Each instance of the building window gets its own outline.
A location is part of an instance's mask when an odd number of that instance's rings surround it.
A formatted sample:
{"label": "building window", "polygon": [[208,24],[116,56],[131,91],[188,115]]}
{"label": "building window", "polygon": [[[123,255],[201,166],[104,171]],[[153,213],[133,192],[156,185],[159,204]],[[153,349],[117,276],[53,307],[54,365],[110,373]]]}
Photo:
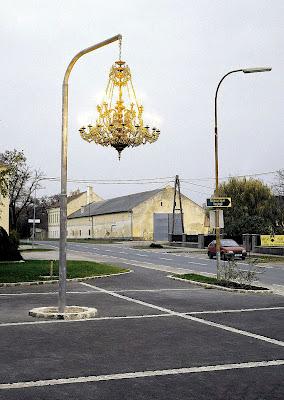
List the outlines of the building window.
{"label": "building window", "polygon": [[79,234],[81,237],[81,230],[79,230]]}
{"label": "building window", "polygon": [[91,230],[89,228],[89,237],[91,234]]}
{"label": "building window", "polygon": [[163,205],[162,200],[160,204],[162,206]]}

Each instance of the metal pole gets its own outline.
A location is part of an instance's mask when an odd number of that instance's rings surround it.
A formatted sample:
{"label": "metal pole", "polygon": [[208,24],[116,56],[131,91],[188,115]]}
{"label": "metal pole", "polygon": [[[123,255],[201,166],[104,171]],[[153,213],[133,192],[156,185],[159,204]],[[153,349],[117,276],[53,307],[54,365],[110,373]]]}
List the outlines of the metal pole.
{"label": "metal pole", "polygon": [[36,186],[35,189],[35,194],[33,208],[33,226],[32,241],[32,248],[34,248],[35,232],[35,224],[36,208]]}
{"label": "metal pole", "polygon": [[59,294],[58,309],[59,313],[63,313],[66,305],[66,250],[67,228],[67,149],[68,141],[67,143],[68,135],[68,82],[71,71],[76,62],[84,55],[108,44],[122,39],[122,37],[119,33],[118,35],[87,48],[81,51],[73,57],[66,70],[64,77],[62,91],[62,126],[61,149],[61,185],[60,208],[60,230],[59,253]]}
{"label": "metal pole", "polygon": [[[219,175],[218,152],[218,132],[217,109],[217,98],[219,89],[222,82],[227,76],[233,73],[240,72],[244,71],[241,69],[237,70],[235,70],[231,71],[223,76],[218,85],[216,90],[215,97],[215,127],[214,131],[215,135],[215,143],[214,141],[215,147],[215,196],[217,197],[219,193]],[[221,246],[220,239],[219,214],[219,210],[217,208],[215,211],[216,235],[216,265],[217,279],[220,279],[220,250]]]}

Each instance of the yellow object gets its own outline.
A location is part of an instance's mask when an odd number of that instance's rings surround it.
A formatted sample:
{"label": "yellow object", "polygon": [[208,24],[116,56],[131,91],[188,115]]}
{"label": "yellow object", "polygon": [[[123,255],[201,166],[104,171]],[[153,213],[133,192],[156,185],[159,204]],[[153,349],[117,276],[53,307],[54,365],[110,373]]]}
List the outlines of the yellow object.
{"label": "yellow object", "polygon": [[[8,194],[5,198],[0,192],[0,226],[2,226],[6,231],[9,235],[9,199]],[[7,170],[7,165],[0,164],[0,171],[3,171]]]}
{"label": "yellow object", "polygon": [[261,235],[261,246],[284,246],[284,235]]}
{"label": "yellow object", "polygon": [[[134,89],[130,70],[129,66],[123,61],[119,58],[111,68],[109,75],[109,79],[104,100],[101,104],[97,106],[98,116],[95,126],[89,125],[79,129],[80,134],[83,139],[89,142],[93,141],[97,144],[114,147],[118,152],[120,160],[121,152],[127,147],[135,147],[147,142],[152,143],[158,139],[160,133],[159,129],[154,127],[150,130],[149,126],[143,122],[143,106],[138,103]],[[128,104],[124,101],[128,97]]]}

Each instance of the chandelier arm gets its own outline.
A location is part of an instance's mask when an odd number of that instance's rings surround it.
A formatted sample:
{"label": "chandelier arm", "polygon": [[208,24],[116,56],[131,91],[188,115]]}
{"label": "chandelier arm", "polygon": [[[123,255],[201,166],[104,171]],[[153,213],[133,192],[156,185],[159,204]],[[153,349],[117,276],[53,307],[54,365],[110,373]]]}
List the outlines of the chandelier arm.
{"label": "chandelier arm", "polygon": [[137,108],[139,107],[139,106],[136,95],[132,81],[132,79],[129,80],[130,82],[133,93],[135,101]]}
{"label": "chandelier arm", "polygon": [[110,95],[110,110],[112,106],[113,95],[114,89],[114,84],[112,81],[111,85],[111,89],[109,90],[111,90]]}

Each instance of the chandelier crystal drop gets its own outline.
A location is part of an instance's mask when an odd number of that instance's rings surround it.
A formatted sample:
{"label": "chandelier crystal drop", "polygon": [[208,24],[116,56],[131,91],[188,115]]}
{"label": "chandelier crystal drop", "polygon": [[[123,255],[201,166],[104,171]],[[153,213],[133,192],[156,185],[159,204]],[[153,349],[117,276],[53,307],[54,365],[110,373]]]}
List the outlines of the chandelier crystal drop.
{"label": "chandelier crystal drop", "polygon": [[143,144],[155,142],[159,138],[160,130],[154,127],[152,129],[143,123],[143,106],[138,103],[132,82],[130,68],[125,62],[120,59],[110,68],[109,79],[104,100],[101,104],[97,106],[98,116],[95,126],[89,125],[79,129],[80,134],[83,139],[89,142],[94,142],[103,146],[111,146],[117,150],[120,159],[122,151],[127,147],[135,147]]}

